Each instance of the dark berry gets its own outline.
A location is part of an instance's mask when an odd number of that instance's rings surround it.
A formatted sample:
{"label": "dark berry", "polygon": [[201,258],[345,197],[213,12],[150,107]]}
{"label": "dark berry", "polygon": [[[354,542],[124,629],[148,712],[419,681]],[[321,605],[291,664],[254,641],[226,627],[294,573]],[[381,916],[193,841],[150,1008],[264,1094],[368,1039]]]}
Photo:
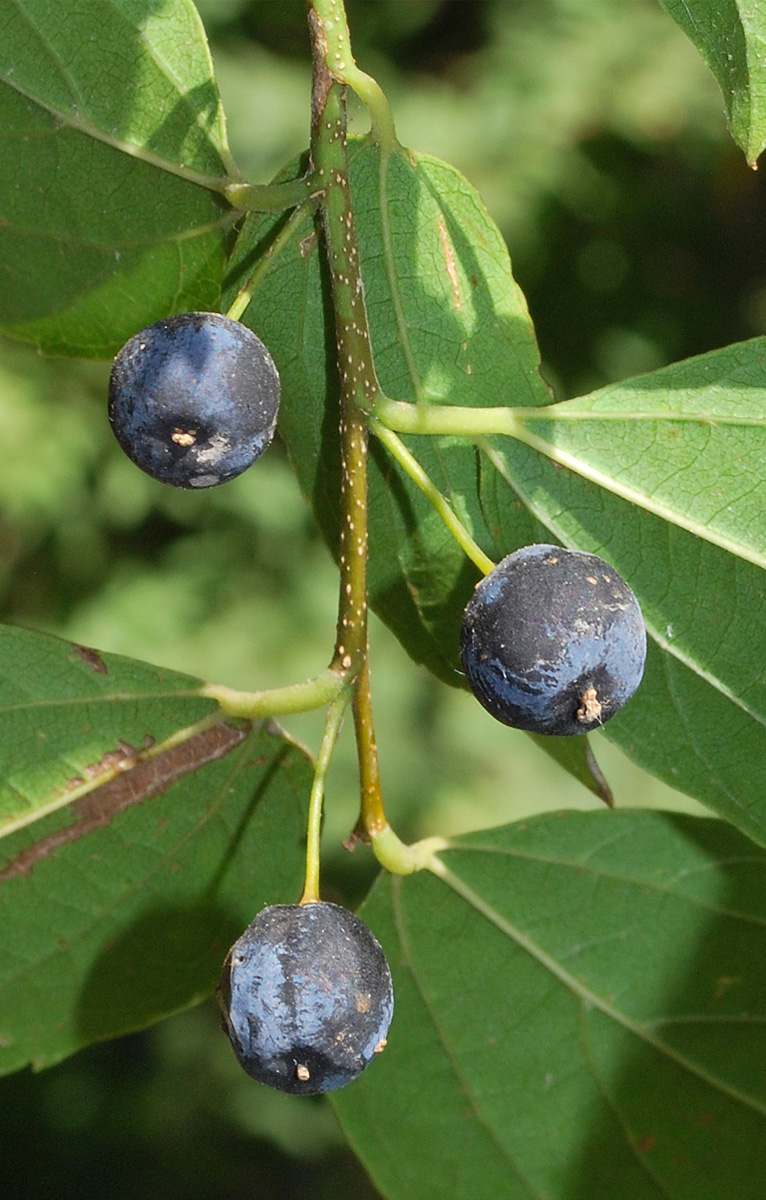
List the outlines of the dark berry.
{"label": "dark berry", "polygon": [[577,735],[601,726],[625,704],[640,684],[646,655],[646,633],[638,601],[619,574],[598,556],[545,544],[528,546],[506,557],[480,582],[466,608],[461,629],[461,660],[470,688],[482,705],[499,721],[525,731],[553,735]]}
{"label": "dark berry", "polygon": [[240,1065],[255,1079],[287,1093],[310,1094],[334,1090],[354,1080],[384,1047],[394,1007],[391,975],[382,949],[365,924],[351,912],[333,903],[320,902],[300,905],[280,905],[264,909],[233,946],[224,965],[217,995],[225,1027]]}
{"label": "dark berry", "polygon": [[216,313],[194,312],[159,321],[133,336],[116,356],[109,384],[109,421],[125,453],[141,469],[162,483],[181,488],[202,488],[220,485],[245,471],[266,450],[274,434],[280,396],[278,372],[265,346],[246,326]]}

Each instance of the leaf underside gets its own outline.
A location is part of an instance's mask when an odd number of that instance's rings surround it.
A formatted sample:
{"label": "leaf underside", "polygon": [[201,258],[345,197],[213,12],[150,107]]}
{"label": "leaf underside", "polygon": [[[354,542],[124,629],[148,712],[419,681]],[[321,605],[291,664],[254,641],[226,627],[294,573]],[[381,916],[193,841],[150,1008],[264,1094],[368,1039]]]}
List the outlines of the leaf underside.
{"label": "leaf underside", "polygon": [[766,7],[758,0],[682,0],[659,0],[663,6],[694,44],[714,74],[722,92],[732,135],[745,154],[749,164],[753,166],[766,145]]}
{"label": "leaf underside", "polygon": [[766,1010],[765,855],[722,822],[648,812],[556,814],[469,836],[441,856],[449,874],[445,882],[427,874],[381,879],[362,911],[391,959],[398,1004],[386,1052],[354,1086],[332,1098],[345,1131],[387,1200],[417,1195],[435,1200],[566,1200],[587,1196],[597,1200],[719,1200],[723,1195],[757,1197],[766,1171],[766,1080],[761,1049]]}
{"label": "leaf underside", "polygon": [[[404,438],[484,550],[497,560],[524,543],[552,540],[600,554],[617,567],[639,596],[652,640],[646,677],[635,699],[605,727],[607,734],[647,769],[711,807],[760,842],[766,840],[766,630],[762,563],[766,562],[766,457],[763,453],[766,339],[751,340],[560,405],[550,405],[524,300],[513,281],[504,243],[473,189],[454,169],[424,156],[394,156],[382,194],[375,148],[352,148],[352,179],[373,348],[382,386],[395,399],[477,407],[507,404],[524,414],[523,433],[535,446],[500,437],[479,439],[480,450],[464,440],[432,437]],[[243,319],[271,346],[285,385],[280,425],[298,476],[331,548],[337,545],[339,477],[336,368],[316,235],[308,212],[305,223],[275,261]],[[370,476],[370,601],[414,658],[452,685],[463,685],[458,656],[460,619],[478,576],[428,503],[373,439]],[[234,257],[229,292],[275,234],[274,219],[261,219],[246,226]],[[585,782],[589,777],[583,746],[546,739],[546,748]]]}

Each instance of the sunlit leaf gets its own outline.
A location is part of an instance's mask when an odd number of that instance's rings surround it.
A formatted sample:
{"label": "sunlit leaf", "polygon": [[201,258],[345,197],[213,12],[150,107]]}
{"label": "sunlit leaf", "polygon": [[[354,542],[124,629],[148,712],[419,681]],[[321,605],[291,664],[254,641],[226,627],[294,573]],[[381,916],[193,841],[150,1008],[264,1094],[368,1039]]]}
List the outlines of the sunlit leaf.
{"label": "sunlit leaf", "polygon": [[219,298],[225,238],[233,214],[220,192],[231,167],[222,113],[202,26],[190,0],[167,0],[160,7],[145,0],[85,0],[65,10],[51,0],[0,0],[0,325],[6,332],[35,342],[48,352],[85,357],[108,357],[141,325],[172,310],[213,307]]}
{"label": "sunlit leaf", "polygon": [[[766,645],[766,578],[761,567],[620,497],[611,487],[595,487],[589,481],[510,439],[497,440],[486,456],[482,473],[482,491],[488,522],[503,535],[507,510],[512,528],[515,508],[521,498],[561,542],[599,554],[618,569],[639,597],[650,638],[646,675],[636,695],[603,731],[639,763],[675,787],[693,795],[762,844],[766,843],[766,682],[762,668]],[[757,455],[749,454],[745,440],[743,471],[758,471]],[[722,461],[722,471],[736,479],[736,464]],[[752,514],[751,530],[761,520],[760,514]],[[693,462],[687,472],[692,478],[696,469]],[[689,509],[695,503],[690,488]]]}
{"label": "sunlit leaf", "polygon": [[79,796],[162,749],[168,737],[178,740],[180,732],[216,712],[216,704],[199,696],[199,681],[116,655],[99,654],[91,649],[10,626],[0,626],[0,837],[74,801]]}
{"label": "sunlit leaf", "polygon": [[733,136],[745,154],[749,163],[753,166],[766,145],[766,7],[757,0],[659,0],[662,5],[689,37],[713,72],[721,88]]}
{"label": "sunlit leaf", "polygon": [[548,408],[539,420],[534,416],[524,417],[524,430],[534,445],[554,461],[669,522],[759,566],[766,567],[766,337],[735,344]]}

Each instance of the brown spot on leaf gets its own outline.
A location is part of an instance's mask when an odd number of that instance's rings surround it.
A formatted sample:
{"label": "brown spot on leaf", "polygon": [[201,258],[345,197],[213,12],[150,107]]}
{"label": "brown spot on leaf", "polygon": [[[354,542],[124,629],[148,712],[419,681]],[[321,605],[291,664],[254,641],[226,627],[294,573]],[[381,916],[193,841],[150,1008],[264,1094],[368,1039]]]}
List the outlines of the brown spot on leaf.
{"label": "brown spot on leaf", "polygon": [[639,1153],[646,1153],[652,1150],[656,1144],[656,1136],[648,1134],[637,1140],[636,1146]]}
{"label": "brown spot on leaf", "polygon": [[104,661],[98,652],[91,648],[81,645],[72,643],[72,648],[76,654],[87,665],[98,674],[108,674],[108,669]]}
{"label": "brown spot on leaf", "polygon": [[[74,801],[69,810],[76,816],[73,823],[42,838],[15,856],[0,872],[0,883],[18,876],[28,876],[37,863],[49,857],[60,847],[75,841],[97,829],[108,826],[118,814],[164,792],[172,783],[206,765],[223,757],[244,740],[248,730],[221,723],[149,758],[139,759],[137,751],[121,742],[119,751],[112,751],[85,773],[100,766],[101,770],[116,769],[121,772],[100,787]],[[112,769],[101,764],[112,762]]]}

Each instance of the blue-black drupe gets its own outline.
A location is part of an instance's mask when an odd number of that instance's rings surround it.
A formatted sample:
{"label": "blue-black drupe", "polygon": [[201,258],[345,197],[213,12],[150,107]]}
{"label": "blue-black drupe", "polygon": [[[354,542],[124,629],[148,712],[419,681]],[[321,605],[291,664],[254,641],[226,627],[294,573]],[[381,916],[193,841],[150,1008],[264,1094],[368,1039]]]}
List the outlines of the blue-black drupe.
{"label": "blue-black drupe", "polygon": [[224,965],[217,995],[225,1028],[240,1064],[254,1079],[290,1094],[312,1094],[334,1090],[354,1080],[384,1047],[393,1012],[393,988],[388,964],[379,943],[361,920],[345,908],[325,901],[298,905],[278,905],[263,909],[231,949]]}
{"label": "blue-black drupe", "polygon": [[470,688],[482,705],[501,722],[529,732],[554,735],[576,735],[599,727],[624,705],[640,684],[646,655],[646,633],[638,601],[619,574],[598,556],[545,544],[527,546],[506,557],[479,583],[465,610],[461,632],[461,660]]}
{"label": "blue-black drupe", "polygon": [[121,349],[114,362],[109,385],[109,421],[124,451],[138,467],[159,481],[180,488],[206,488],[224,483],[246,470],[267,448],[274,434],[280,396],[279,374],[265,346],[246,326],[216,313],[192,312],[159,321],[136,334]]}

